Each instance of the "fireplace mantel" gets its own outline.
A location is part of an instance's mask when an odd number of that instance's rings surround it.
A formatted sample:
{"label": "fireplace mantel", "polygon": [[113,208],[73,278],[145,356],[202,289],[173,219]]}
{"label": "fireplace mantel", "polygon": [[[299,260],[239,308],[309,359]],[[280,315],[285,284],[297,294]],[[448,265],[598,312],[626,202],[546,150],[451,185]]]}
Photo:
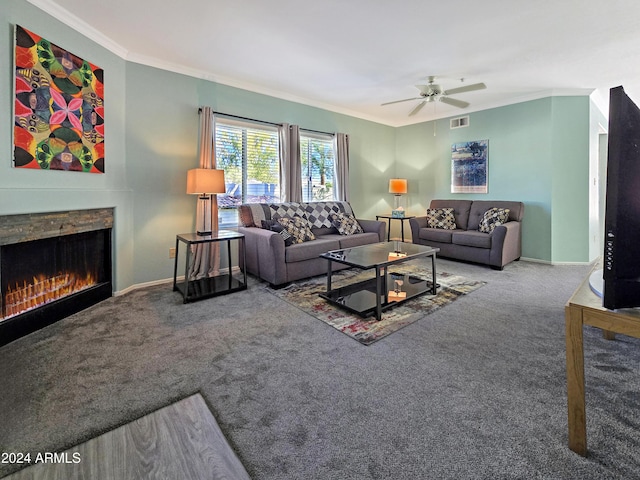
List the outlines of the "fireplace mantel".
{"label": "fireplace mantel", "polygon": [[29,241],[97,230],[113,228],[114,208],[100,208],[96,209],[76,210],[60,212],[36,213],[0,216],[0,246]]}

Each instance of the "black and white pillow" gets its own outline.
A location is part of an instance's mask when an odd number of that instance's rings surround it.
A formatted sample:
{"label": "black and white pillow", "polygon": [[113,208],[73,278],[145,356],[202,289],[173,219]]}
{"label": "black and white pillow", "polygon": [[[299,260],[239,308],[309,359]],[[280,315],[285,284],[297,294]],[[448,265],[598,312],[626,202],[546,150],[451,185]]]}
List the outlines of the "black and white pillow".
{"label": "black and white pillow", "polygon": [[311,230],[309,222],[305,219],[301,217],[294,217],[290,218],[278,218],[277,221],[283,228],[293,239],[293,243],[303,243],[311,240],[315,240],[315,236]]}
{"label": "black and white pillow", "polygon": [[332,220],[332,224],[338,231],[342,235],[348,235],[360,233],[364,233],[364,231],[359,223],[356,218],[352,215],[343,213],[344,212],[338,212],[330,215]]}
{"label": "black and white pillow", "polygon": [[427,227],[432,228],[450,230],[456,229],[456,226],[453,208],[438,208],[434,209],[427,209]]}
{"label": "black and white pillow", "polygon": [[491,208],[485,212],[479,224],[479,231],[485,233],[492,233],[494,229],[498,226],[503,224],[507,222],[508,220],[510,210],[503,208]]}
{"label": "black and white pillow", "polygon": [[285,242],[285,247],[289,246],[293,244],[294,240],[293,236],[286,230],[284,228],[278,221],[274,220],[262,220],[261,223],[263,229],[267,229],[275,232],[282,236]]}
{"label": "black and white pillow", "polygon": [[309,222],[312,228],[332,228],[332,220],[331,216],[335,213],[339,213],[344,211],[344,206],[338,202],[311,202],[304,205],[305,214],[304,216]]}

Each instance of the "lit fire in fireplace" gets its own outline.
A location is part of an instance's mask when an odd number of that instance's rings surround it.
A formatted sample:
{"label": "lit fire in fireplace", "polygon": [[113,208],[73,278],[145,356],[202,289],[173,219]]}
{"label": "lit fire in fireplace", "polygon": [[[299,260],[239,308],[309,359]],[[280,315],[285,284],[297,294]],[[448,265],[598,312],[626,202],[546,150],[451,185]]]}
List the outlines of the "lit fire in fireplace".
{"label": "lit fire in fireplace", "polygon": [[83,276],[73,273],[66,273],[50,277],[42,275],[33,278],[32,283],[27,283],[27,280],[23,281],[22,285],[18,284],[8,287],[4,300],[4,318],[11,317],[82,290],[97,284],[95,276],[89,273]]}

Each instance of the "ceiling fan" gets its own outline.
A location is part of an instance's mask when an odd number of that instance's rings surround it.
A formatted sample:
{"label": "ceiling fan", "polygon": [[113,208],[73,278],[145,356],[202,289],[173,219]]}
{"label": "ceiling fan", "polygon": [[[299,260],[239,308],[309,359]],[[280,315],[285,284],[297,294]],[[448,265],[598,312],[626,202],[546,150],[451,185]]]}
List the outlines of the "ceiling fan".
{"label": "ceiling fan", "polygon": [[443,90],[441,86],[434,83],[436,76],[428,76],[428,85],[415,85],[420,90],[419,97],[415,97],[383,103],[381,106],[415,100],[423,100],[409,113],[409,117],[415,115],[423,108],[426,103],[433,102],[437,100],[450,105],[460,108],[465,108],[471,105],[467,102],[448,97],[450,96],[461,93],[484,89],[487,87],[484,83],[477,83],[447,90]]}

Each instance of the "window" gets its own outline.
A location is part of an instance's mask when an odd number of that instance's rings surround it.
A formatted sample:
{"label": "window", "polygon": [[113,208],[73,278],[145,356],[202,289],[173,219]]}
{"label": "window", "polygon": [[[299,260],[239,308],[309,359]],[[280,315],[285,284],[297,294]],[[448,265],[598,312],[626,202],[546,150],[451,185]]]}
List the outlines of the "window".
{"label": "window", "polygon": [[238,222],[237,206],[242,203],[275,203],[280,201],[278,132],[276,127],[271,127],[251,123],[217,119],[216,124],[216,167],[225,171],[226,194],[218,196],[220,226],[236,226]]}
{"label": "window", "polygon": [[302,132],[301,130],[300,139],[300,146],[302,173],[303,202],[314,201],[335,200],[335,183],[334,168],[335,160],[333,136]]}

